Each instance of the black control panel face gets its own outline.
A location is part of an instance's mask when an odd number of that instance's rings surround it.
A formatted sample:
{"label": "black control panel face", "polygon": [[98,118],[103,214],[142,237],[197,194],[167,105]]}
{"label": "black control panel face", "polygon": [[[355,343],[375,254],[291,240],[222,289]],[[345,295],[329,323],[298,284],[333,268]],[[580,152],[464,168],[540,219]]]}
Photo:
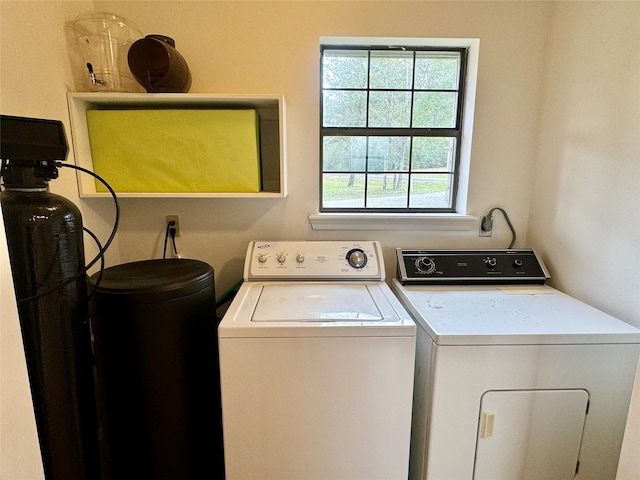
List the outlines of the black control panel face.
{"label": "black control panel face", "polygon": [[454,284],[543,284],[550,277],[543,263],[532,249],[488,250],[414,250],[397,248],[398,267],[397,278],[403,285]]}

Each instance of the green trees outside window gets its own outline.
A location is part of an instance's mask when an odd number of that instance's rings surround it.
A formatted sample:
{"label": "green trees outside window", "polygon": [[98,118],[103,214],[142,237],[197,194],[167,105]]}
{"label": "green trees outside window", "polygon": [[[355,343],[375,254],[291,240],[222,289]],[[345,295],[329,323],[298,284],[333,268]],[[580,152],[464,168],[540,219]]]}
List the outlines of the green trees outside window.
{"label": "green trees outside window", "polygon": [[406,47],[357,47],[323,46],[321,54],[321,211],[338,211],[451,212],[454,206],[462,107],[466,52],[465,48],[437,49]]}

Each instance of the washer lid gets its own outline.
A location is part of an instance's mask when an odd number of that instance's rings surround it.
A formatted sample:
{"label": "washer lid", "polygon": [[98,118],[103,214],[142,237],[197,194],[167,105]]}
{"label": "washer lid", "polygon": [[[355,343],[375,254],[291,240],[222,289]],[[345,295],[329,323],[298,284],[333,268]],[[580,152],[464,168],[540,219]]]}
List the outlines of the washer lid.
{"label": "washer lid", "polygon": [[418,325],[439,345],[526,345],[640,343],[640,330],[557,290],[547,286],[402,286],[397,279],[393,279],[392,287],[400,300],[412,315]]}
{"label": "washer lid", "polygon": [[[251,320],[255,322],[271,322],[275,321],[286,322],[292,321],[301,322],[317,321],[328,322],[342,321],[347,322],[353,321],[378,322],[389,318],[393,320],[398,320],[398,313],[388,307],[388,302],[380,302],[380,289],[370,288],[366,285],[324,285],[320,290],[316,285],[304,283],[291,285],[266,285],[262,287],[261,295]],[[375,296],[381,305],[376,304]]]}
{"label": "washer lid", "polygon": [[415,325],[409,315],[384,282],[246,282],[241,288],[220,324],[219,337],[275,337],[356,336],[415,336]]}

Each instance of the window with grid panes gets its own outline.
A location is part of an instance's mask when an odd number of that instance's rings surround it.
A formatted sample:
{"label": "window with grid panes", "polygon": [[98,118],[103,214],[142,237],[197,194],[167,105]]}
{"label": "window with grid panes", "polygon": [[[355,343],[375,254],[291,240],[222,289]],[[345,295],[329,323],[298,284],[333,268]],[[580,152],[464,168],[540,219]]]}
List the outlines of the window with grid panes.
{"label": "window with grid panes", "polygon": [[467,48],[436,48],[407,46],[401,47],[321,45],[321,187],[320,211],[325,212],[455,212],[455,206],[464,97],[464,81]]}

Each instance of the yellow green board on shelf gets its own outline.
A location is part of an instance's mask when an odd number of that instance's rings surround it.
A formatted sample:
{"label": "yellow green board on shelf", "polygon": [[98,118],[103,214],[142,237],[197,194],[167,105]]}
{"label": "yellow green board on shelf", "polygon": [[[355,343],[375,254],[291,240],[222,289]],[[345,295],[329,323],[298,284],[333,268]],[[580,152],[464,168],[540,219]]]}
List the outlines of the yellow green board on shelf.
{"label": "yellow green board on shelf", "polygon": [[[261,179],[259,121],[258,113],[252,109],[141,109],[137,110],[87,110],[86,115],[94,171],[108,182],[116,192],[141,193],[200,193],[205,192],[224,193],[261,191]],[[106,188],[96,180],[96,192],[107,192]]]}

